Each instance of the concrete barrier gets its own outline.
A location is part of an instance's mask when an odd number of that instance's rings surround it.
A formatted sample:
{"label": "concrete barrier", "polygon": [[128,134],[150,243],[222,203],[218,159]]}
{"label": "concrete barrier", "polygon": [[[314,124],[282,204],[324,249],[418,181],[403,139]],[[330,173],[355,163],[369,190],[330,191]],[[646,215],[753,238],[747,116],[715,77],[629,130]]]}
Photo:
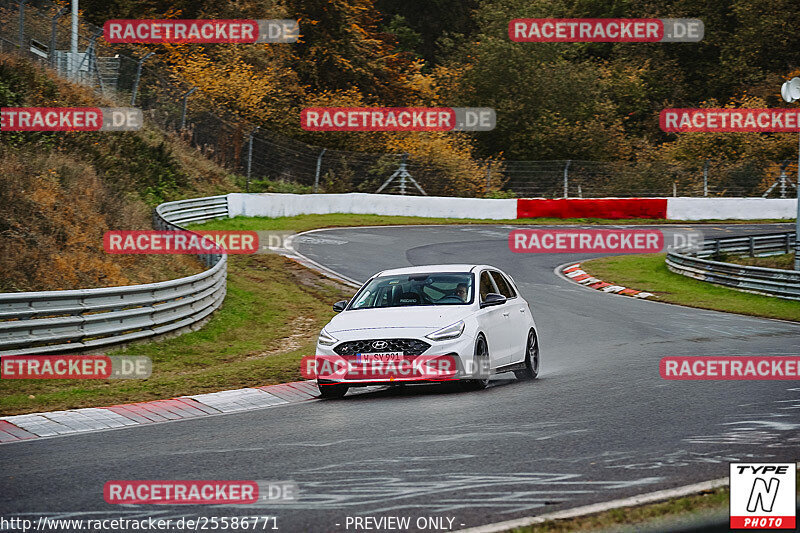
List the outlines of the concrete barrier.
{"label": "concrete barrier", "polygon": [[294,194],[263,193],[257,194],[230,193],[228,197],[229,217],[241,216],[286,217],[304,214],[318,214],[343,213],[446,218],[471,218],[497,220],[517,218],[517,199],[488,199],[451,197],[407,196],[359,193],[298,195]]}
{"label": "concrete barrier", "polygon": [[518,218],[592,218],[615,219],[663,219],[667,217],[667,198],[617,198],[571,199],[518,199]]}
{"label": "concrete barrier", "polygon": [[797,212],[797,199],[737,198],[668,198],[666,219],[675,220],[740,219],[794,219]]}
{"label": "concrete barrier", "polygon": [[342,213],[465,219],[467,218],[493,220],[546,217],[553,218],[594,218],[617,219],[634,218],[680,220],[739,219],[793,219],[796,214],[796,199],[732,198],[609,198],[587,199],[490,199],[477,198],[405,196],[361,193],[327,194],[230,193],[228,197],[228,212],[231,217],[240,216],[286,217],[304,214],[319,214]]}

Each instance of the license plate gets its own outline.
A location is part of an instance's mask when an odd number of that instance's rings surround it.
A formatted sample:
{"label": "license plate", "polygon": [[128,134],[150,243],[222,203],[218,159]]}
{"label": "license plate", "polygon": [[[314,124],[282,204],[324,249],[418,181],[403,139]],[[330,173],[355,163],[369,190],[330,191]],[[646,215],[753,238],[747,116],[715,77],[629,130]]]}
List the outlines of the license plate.
{"label": "license plate", "polygon": [[371,363],[374,361],[385,363],[391,362],[396,363],[403,360],[403,352],[379,352],[375,353],[362,353],[356,355],[356,362],[362,362]]}

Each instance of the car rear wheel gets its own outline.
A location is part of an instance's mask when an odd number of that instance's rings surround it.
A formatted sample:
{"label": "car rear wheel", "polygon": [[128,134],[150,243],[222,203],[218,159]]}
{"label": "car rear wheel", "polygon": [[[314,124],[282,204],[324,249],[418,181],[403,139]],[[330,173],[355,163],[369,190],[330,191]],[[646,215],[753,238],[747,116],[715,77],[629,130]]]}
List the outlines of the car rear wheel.
{"label": "car rear wheel", "polygon": [[520,380],[530,380],[534,379],[538,376],[539,368],[539,347],[537,337],[535,332],[531,330],[528,335],[526,346],[525,359],[525,368],[520,370],[515,370],[515,376]]}
{"label": "car rear wheel", "polygon": [[349,385],[335,384],[318,384],[318,388],[320,391],[320,397],[327,399],[333,399],[342,398],[346,394],[349,389]]}
{"label": "car rear wheel", "polygon": [[473,358],[473,362],[472,375],[481,376],[477,378],[464,380],[463,386],[467,390],[480,390],[486,388],[489,382],[488,371],[489,373],[489,356],[487,340],[480,334],[475,345],[475,352]]}

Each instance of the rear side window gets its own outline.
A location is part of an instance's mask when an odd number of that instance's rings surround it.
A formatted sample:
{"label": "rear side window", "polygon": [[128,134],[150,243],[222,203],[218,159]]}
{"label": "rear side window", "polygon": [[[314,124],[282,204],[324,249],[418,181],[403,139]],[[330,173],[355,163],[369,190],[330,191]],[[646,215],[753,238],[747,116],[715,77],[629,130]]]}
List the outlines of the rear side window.
{"label": "rear side window", "polygon": [[507,298],[511,298],[516,297],[516,294],[510,283],[506,280],[504,276],[498,272],[492,270],[491,274],[501,294]]}

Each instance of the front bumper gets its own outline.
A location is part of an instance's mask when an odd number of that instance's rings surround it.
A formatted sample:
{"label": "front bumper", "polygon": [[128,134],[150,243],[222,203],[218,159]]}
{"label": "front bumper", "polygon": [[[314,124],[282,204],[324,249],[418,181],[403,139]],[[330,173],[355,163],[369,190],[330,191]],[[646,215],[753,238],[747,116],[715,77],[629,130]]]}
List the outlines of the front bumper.
{"label": "front bumper", "polygon": [[[377,376],[355,377],[345,375],[333,377],[327,375],[323,378],[318,378],[318,383],[322,385],[329,384],[346,384],[351,386],[395,385],[402,384],[426,384],[447,382],[466,377],[464,369],[467,361],[471,362],[474,350],[474,339],[463,333],[459,338],[442,341],[434,341],[425,337],[407,337],[398,335],[394,338],[410,338],[430,344],[429,348],[420,354],[415,356],[408,355],[404,357],[412,359],[416,357],[435,362],[439,356],[450,358],[455,361],[457,370],[455,375],[450,375],[444,378],[422,379],[418,377],[406,377],[399,375],[384,377]],[[386,335],[370,337],[363,334],[354,336],[350,335],[331,346],[324,346],[317,343],[316,352],[319,361],[330,358],[341,358],[346,359],[355,358],[356,354],[338,354],[336,348],[344,343],[359,340],[379,341],[389,339]]]}

